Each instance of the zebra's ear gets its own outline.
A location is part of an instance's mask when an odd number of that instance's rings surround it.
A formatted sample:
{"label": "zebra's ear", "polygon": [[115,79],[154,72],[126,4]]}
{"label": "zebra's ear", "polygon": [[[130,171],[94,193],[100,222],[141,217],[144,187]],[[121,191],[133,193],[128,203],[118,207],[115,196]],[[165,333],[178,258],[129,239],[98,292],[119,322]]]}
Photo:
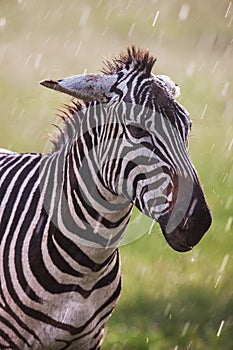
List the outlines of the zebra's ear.
{"label": "zebra's ear", "polygon": [[63,79],[57,80],[44,80],[40,81],[40,84],[46,87],[65,93],[77,98],[81,99],[86,102],[95,101],[104,102],[108,102],[111,96],[111,88],[117,80],[117,75],[109,75],[109,76],[98,74],[91,74],[89,75],[83,75],[71,76]]}

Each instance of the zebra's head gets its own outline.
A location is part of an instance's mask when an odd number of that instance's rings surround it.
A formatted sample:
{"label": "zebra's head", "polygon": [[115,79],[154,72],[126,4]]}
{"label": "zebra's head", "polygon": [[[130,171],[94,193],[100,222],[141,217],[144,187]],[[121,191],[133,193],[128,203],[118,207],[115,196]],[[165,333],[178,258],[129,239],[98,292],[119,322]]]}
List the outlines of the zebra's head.
{"label": "zebra's head", "polygon": [[[162,75],[153,75],[151,71],[156,59],[147,52],[131,47],[117,58],[107,62],[101,74],[93,74],[73,76],[56,81],[48,80],[40,82],[45,86],[66,93],[82,100],[87,103],[94,101],[103,105],[110,119],[118,115],[118,121],[121,125],[121,134],[119,143],[123,144],[118,160],[114,162],[114,174],[118,173],[115,168],[120,168],[120,172],[115,177],[115,183],[111,185],[111,190],[118,195],[127,197],[139,210],[159,223],[166,239],[172,248],[178,251],[187,251],[197,244],[211,224],[211,215],[195,169],[190,159],[188,151],[188,136],[191,126],[191,122],[188,112],[175,99],[179,94],[179,88],[169,77]],[[113,169],[113,162],[110,168]]]}

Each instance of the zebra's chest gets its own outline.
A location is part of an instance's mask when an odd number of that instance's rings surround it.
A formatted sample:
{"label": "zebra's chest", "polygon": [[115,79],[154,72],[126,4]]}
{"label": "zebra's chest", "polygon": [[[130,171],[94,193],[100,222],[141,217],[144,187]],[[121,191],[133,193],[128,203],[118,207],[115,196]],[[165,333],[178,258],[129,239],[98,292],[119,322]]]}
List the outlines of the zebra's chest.
{"label": "zebra's chest", "polygon": [[[103,335],[103,327],[110,315],[115,305],[120,293],[120,270],[118,253],[110,264],[97,272],[83,273],[79,277],[66,274],[54,268],[47,272],[47,274],[42,274],[43,270],[41,266],[41,275],[32,275],[33,269],[24,271],[24,279],[12,274],[11,279],[3,278],[4,274],[1,273],[1,286],[0,313],[4,322],[0,320],[0,329],[9,334],[11,342],[4,338],[5,344],[10,349],[19,348],[23,350],[33,349],[37,350],[60,349],[81,349],[85,350],[98,348]],[[27,285],[22,282],[26,278]],[[10,328],[8,324],[14,324]]]}
{"label": "zebra's chest", "polygon": [[[117,251],[113,249],[108,251],[103,248],[96,259],[95,252],[79,245],[79,240],[75,241],[74,237],[65,235],[54,225],[44,207],[43,197],[37,183],[33,183],[23,198],[23,192],[16,188],[14,192],[10,191],[9,186],[4,189],[3,203],[0,208],[0,262],[0,324],[0,343],[2,348],[26,350],[72,349],[85,350],[98,348],[103,335],[103,327],[110,315],[118,299],[121,287],[119,255]],[[27,201],[27,205],[16,206],[19,202],[24,203],[23,199]]]}
{"label": "zebra's chest", "polygon": [[65,345],[69,349],[91,349],[99,346],[103,335],[103,328],[105,323],[109,317],[116,303],[116,299],[112,297],[117,289],[118,280],[110,285],[95,291],[85,300],[81,297],[78,297],[76,293],[72,292],[67,295],[63,295],[54,302],[48,301],[45,305],[47,304],[48,315],[49,313],[52,319],[57,320],[53,324],[37,322],[37,333],[43,345],[40,349],[63,349]]}

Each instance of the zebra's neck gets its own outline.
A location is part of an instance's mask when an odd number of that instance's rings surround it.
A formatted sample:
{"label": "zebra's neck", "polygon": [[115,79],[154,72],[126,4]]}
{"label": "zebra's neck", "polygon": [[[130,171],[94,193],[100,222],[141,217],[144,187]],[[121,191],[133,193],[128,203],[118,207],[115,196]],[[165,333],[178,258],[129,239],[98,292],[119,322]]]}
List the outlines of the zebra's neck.
{"label": "zebra's neck", "polygon": [[[99,120],[91,124],[86,118],[75,134],[73,132],[73,137],[63,144],[58,152],[45,156],[42,162],[42,187],[47,187],[44,196],[44,207],[49,219],[58,230],[66,237],[73,241],[76,245],[81,246],[83,251],[87,252],[95,261],[102,262],[116,249],[122,236],[131,215],[132,205],[128,199],[119,196],[106,184],[106,180],[103,176],[104,171],[110,166],[108,157],[112,157],[110,145],[116,136],[112,135],[111,127],[102,125]],[[109,155],[104,158],[105,152]]]}

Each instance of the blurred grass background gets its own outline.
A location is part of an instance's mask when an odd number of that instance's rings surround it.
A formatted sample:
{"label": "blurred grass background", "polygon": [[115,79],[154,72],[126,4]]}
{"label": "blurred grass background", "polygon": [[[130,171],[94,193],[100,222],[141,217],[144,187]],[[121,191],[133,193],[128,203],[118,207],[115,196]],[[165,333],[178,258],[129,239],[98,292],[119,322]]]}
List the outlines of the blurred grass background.
{"label": "blurred grass background", "polygon": [[113,315],[107,324],[103,349],[122,350],[232,350],[233,346],[233,178],[233,35],[233,3],[228,0],[165,1],[161,0],[142,1],[138,0],[114,1],[100,0],[78,1],[0,0],[0,109],[1,113],[0,146],[22,152],[32,151],[39,152],[49,149],[47,134],[53,132],[51,125],[55,120],[55,109],[67,101],[67,97],[45,89],[38,84],[39,80],[52,77],[57,78],[85,72],[97,72],[102,66],[102,58],[110,58],[131,43],[148,49],[158,57],[154,74],[168,74],[180,85],[182,94],[179,100],[190,112],[194,124],[190,140],[190,151],[192,159],[199,173],[213,216],[213,223],[209,232],[192,252],[181,254],[172,251],[163,239],[158,227],[135,242],[121,248],[123,279],[123,292]]}

